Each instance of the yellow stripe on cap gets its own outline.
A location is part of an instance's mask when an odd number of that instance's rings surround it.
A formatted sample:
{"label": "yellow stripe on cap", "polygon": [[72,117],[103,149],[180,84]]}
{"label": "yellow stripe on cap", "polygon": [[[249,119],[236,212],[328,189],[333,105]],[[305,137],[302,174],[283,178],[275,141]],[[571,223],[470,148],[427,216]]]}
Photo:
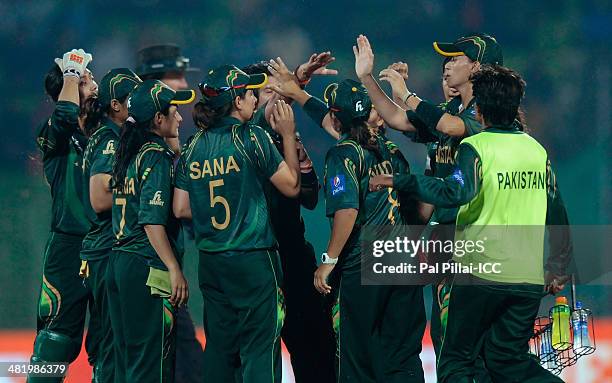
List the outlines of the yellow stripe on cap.
{"label": "yellow stripe on cap", "polygon": [[433,42],[433,46],[435,51],[441,55],[448,57],[454,57],[464,55],[466,54],[463,52],[446,52],[444,51],[439,47],[437,42]]}
{"label": "yellow stripe on cap", "polygon": [[193,90],[181,90],[181,92],[187,92],[187,91],[191,93],[191,96],[186,100],[172,100],[171,99],[170,104],[177,105],[181,105],[188,104],[194,101],[196,96],[195,91]]}
{"label": "yellow stripe on cap", "polygon": [[257,89],[261,88],[266,85],[268,81],[268,77],[266,73],[262,73],[264,77],[264,80],[259,84],[246,85],[246,89]]}

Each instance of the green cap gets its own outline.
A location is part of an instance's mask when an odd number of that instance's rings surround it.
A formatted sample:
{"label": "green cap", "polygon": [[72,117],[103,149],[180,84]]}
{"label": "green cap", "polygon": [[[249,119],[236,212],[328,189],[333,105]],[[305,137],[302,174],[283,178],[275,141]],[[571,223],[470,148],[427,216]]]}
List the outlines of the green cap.
{"label": "green cap", "polygon": [[346,79],[339,83],[332,83],[325,88],[323,97],[330,111],[333,111],[335,115],[343,125],[348,126],[356,119],[366,122],[369,117],[372,105],[367,89],[359,82],[350,79]]}
{"label": "green cap", "polygon": [[159,80],[146,80],[137,86],[131,93],[128,99],[128,113],[132,118],[138,122],[145,122],[151,120],[157,112],[162,112],[169,104],[178,105],[191,103],[195,98],[195,92],[192,90],[181,90],[175,91]]}
{"label": "green cap", "polygon": [[113,99],[120,99],[128,95],[134,88],[138,84],[143,81],[131,70],[127,68],[116,68],[110,70],[101,80],[98,91],[98,97],[102,105],[108,106]]}
{"label": "green cap", "polygon": [[433,44],[435,51],[444,56],[449,57],[465,55],[474,61],[478,61],[482,64],[503,65],[503,57],[502,50],[495,38],[486,34],[480,33],[461,38],[452,43],[448,43],[434,42]]}
{"label": "green cap", "polygon": [[268,79],[266,73],[248,75],[243,71],[233,65],[224,65],[209,71],[203,81],[199,84],[199,88],[202,94],[202,102],[214,108],[220,107],[233,101],[235,97],[240,96],[245,93],[247,89],[257,89],[266,85]]}

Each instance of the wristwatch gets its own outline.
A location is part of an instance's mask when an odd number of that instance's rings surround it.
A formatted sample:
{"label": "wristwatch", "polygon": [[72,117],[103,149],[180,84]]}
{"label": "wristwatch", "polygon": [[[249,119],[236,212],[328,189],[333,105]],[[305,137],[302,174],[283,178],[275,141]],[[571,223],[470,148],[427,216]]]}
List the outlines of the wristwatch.
{"label": "wristwatch", "polygon": [[321,256],[321,263],[324,264],[329,264],[333,265],[337,264],[338,258],[333,258],[329,257],[327,253],[325,251]]}

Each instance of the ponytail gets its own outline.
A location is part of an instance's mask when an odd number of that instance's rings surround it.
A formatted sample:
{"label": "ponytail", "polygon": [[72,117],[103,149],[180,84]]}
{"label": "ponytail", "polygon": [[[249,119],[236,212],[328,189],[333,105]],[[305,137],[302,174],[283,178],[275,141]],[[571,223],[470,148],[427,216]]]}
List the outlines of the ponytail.
{"label": "ponytail", "polygon": [[[127,172],[128,167],[132,159],[138,152],[143,144],[146,142],[148,129],[144,129],[139,126],[134,119],[130,117],[124,123],[122,127],[119,142],[116,150],[115,161],[113,165],[111,188],[117,188],[123,185]],[[147,121],[147,125],[151,124]]]}
{"label": "ponytail", "polygon": [[216,108],[213,108],[200,100],[194,106],[192,114],[193,121],[197,128],[204,130],[210,127],[220,119],[229,115],[233,108],[233,102],[226,104]]}
{"label": "ponytail", "polygon": [[367,124],[367,122],[361,119],[354,119],[350,126],[346,127],[342,124],[341,133],[348,133],[349,137],[356,142],[365,149],[372,152],[379,161],[382,161],[382,155],[375,135],[372,134]]}
{"label": "ponytail", "polygon": [[[115,161],[113,165],[111,184],[111,189],[122,187],[127,173],[127,170],[132,160],[138,153],[143,145],[149,140],[149,136],[155,127],[153,119],[143,122],[138,122],[130,115],[122,126],[121,133],[115,156]],[[164,110],[159,112],[168,117],[170,107],[170,103]]]}

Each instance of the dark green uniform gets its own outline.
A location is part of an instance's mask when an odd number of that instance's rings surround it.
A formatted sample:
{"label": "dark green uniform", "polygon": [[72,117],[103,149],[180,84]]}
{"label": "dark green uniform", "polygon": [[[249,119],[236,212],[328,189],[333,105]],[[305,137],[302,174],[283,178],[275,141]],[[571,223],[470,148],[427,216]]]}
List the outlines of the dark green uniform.
{"label": "dark green uniform", "polygon": [[107,297],[106,275],[108,259],[115,241],[115,236],[113,232],[111,210],[96,214],[91,205],[89,196],[90,190],[89,186],[90,178],[97,174],[106,174],[111,175],[116,146],[118,142],[121,128],[109,119],[105,119],[100,126],[89,139],[85,152],[83,162],[83,202],[92,226],[83,241],[81,252],[81,259],[87,261],[88,273],[86,283],[92,292],[93,298],[92,316],[100,319],[100,341],[98,345],[98,358],[95,375],[98,382],[114,382],[113,341]]}
{"label": "dark green uniform", "polygon": [[[322,383],[335,381],[335,372],[334,368],[335,352],[334,337],[331,319],[331,301],[317,292],[312,283],[312,278],[317,267],[315,251],[312,245],[305,239],[305,226],[301,214],[301,206],[313,210],[318,202],[319,183],[316,171],[312,167],[309,172],[301,172],[301,189],[299,198],[290,198],[283,195],[269,182],[265,185],[272,227],[279,244],[279,252],[284,279],[283,288],[287,313],[281,333],[283,341],[290,354],[293,373],[297,383],[314,381]],[[258,109],[251,121],[269,133],[280,153],[282,153],[282,139],[271,127],[265,118],[265,104]]]}
{"label": "dark green uniform", "polygon": [[[486,256],[489,261],[502,261],[501,268],[506,271],[498,276],[492,274],[484,275],[474,273],[465,277],[456,276],[450,288],[447,308],[442,313],[447,319],[438,365],[438,378],[440,382],[471,382],[476,373],[474,364],[479,354],[483,356],[492,379],[496,381],[539,382],[556,382],[561,381],[544,369],[528,355],[528,342],[533,333],[533,323],[537,314],[543,290],[542,252],[544,236],[535,242],[537,251],[524,251],[518,246],[531,246],[529,241],[518,241],[513,237],[514,246],[506,246],[487,250]],[[463,229],[456,231],[465,238],[470,238],[469,226],[510,225],[567,225],[567,216],[545,150],[531,137],[512,127],[489,127],[484,132],[462,143],[457,154],[457,164],[453,173],[444,179],[411,175],[394,175],[394,188],[411,193],[423,201],[447,207],[462,205],[456,222]],[[557,274],[566,267],[571,246],[568,236],[558,231],[551,231],[551,257],[546,266]],[[504,177],[499,181],[503,168],[510,173],[519,171],[519,177]],[[455,257],[456,262],[481,262],[483,259],[469,258],[463,259]],[[524,174],[536,173],[541,176],[532,182]]]}
{"label": "dark green uniform", "polygon": [[[44,254],[42,286],[38,306],[37,336],[31,361],[60,362],[73,362],[80,352],[87,307],[91,294],[79,276],[81,243],[89,228],[89,224],[82,201],[82,171],[83,149],[87,141],[78,126],[79,106],[68,101],[58,101],[51,117],[38,128],[37,144],[42,154],[45,178],[50,186],[52,201],[52,213],[51,230]],[[94,324],[90,324],[87,347],[91,364],[95,361],[95,342],[91,335],[95,333]],[[38,378],[30,378],[30,382],[35,382]]]}
{"label": "dark green uniform", "polygon": [[[381,157],[377,157],[372,151],[365,150],[354,141],[344,136],[327,152],[324,179],[327,216],[333,218],[336,211],[344,209],[358,209],[358,215],[354,228],[340,255],[335,270],[340,272],[337,305],[334,309],[334,324],[337,334],[339,362],[337,375],[340,382],[423,382],[424,378],[420,358],[421,342],[426,322],[421,286],[389,286],[361,285],[361,247],[360,242],[361,228],[368,225],[402,225],[404,221],[399,209],[398,192],[388,189],[368,193],[369,176],[380,174],[393,174],[399,166],[393,158],[395,147],[378,140]],[[409,171],[404,160],[403,170]]]}
{"label": "dark green uniform", "polygon": [[160,136],[150,134],[148,142],[144,144],[128,167],[124,184],[113,190],[112,224],[117,239],[109,263],[107,276],[109,305],[114,339],[116,362],[116,382],[172,382],[174,375],[174,352],[175,344],[174,309],[165,295],[154,293],[148,280],[151,272],[167,269],[150,243],[144,228],[145,225],[162,225],[166,227],[166,231],[175,255],[179,260],[182,253],[179,222],[172,216],[173,172],[173,152]]}
{"label": "dark green uniform", "polygon": [[284,316],[284,306],[281,288],[282,275],[275,236],[272,230],[264,189],[265,185],[283,160],[268,134],[260,127],[249,124],[241,124],[236,118],[224,117],[212,126],[195,134],[179,161],[176,186],[189,193],[196,243],[200,252],[199,281],[204,301],[204,329],[207,341],[204,353],[204,373],[206,382],[231,382],[240,369],[244,382],[281,382],[280,333]]}
{"label": "dark green uniform", "polygon": [[[414,112],[407,112],[410,120],[417,129],[415,133],[406,134],[412,137],[413,141],[427,144],[432,173],[434,177],[445,178],[453,172],[455,165],[455,154],[462,139],[478,133],[482,128],[481,124],[476,119],[476,113],[474,99],[469,102],[467,107],[463,109],[461,97],[455,97],[447,102],[441,103],[438,107],[445,112],[460,117],[464,123],[466,134],[462,137],[453,137],[437,131],[435,126],[428,126],[419,119]],[[445,322],[445,308],[448,303],[448,295],[450,287],[443,279],[432,282],[432,308],[430,332],[436,356],[438,356]],[[451,226],[454,225],[458,208],[454,206],[446,207],[436,205],[428,225],[423,234],[424,238],[445,240],[452,239],[453,231]],[[428,262],[433,264],[448,261],[452,254],[428,254]],[[484,383],[490,381],[488,375],[479,359],[479,369],[482,373],[478,375],[477,382]]]}

